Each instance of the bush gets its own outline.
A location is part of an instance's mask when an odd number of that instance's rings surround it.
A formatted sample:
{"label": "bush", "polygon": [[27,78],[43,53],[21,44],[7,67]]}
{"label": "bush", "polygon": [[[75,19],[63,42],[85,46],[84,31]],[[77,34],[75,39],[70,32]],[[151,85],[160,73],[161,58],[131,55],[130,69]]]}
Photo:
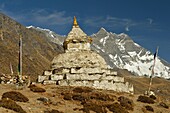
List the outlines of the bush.
{"label": "bush", "polygon": [[35,87],[37,86],[33,84],[30,84],[28,87],[28,88]]}
{"label": "bush", "polygon": [[22,109],[23,108],[14,101],[8,98],[3,98],[5,99],[0,100],[0,107],[3,107],[17,112],[22,113],[27,113]]}
{"label": "bush", "polygon": [[69,93],[65,93],[62,95],[64,95],[63,99],[66,100],[72,100],[72,95]]}
{"label": "bush", "polygon": [[53,109],[51,110],[44,111],[44,113],[64,113],[57,110]]}
{"label": "bush", "polygon": [[142,96],[140,95],[137,100],[138,101],[145,103],[147,103],[151,104],[155,103],[153,99],[146,96]]}
{"label": "bush", "polygon": [[80,94],[76,94],[72,96],[72,99],[75,100],[82,101],[86,100],[86,98]]}
{"label": "bush", "polygon": [[156,100],[156,96],[152,95],[149,96],[149,97],[154,100]]}
{"label": "bush", "polygon": [[121,103],[119,104],[129,110],[133,110],[134,103],[133,102],[133,101],[125,97],[121,96],[118,98],[118,101]]}
{"label": "bush", "polygon": [[169,107],[166,103],[162,102],[161,102],[158,104],[162,107],[169,109]]}
{"label": "bush", "polygon": [[104,101],[114,101],[116,97],[117,96],[101,93],[103,92],[92,92],[89,96],[90,99],[92,99]]}
{"label": "bush", "polygon": [[78,93],[88,93],[93,91],[93,89],[88,87],[77,87],[73,89],[73,92]]}
{"label": "bush", "polygon": [[43,88],[38,87],[34,85],[33,85],[29,86],[29,87],[31,91],[41,93],[41,92],[45,92],[47,91]]}
{"label": "bush", "polygon": [[82,102],[83,108],[81,109],[79,109],[86,113],[90,113],[90,111],[93,111],[97,113],[106,113],[107,111],[106,112],[106,107],[104,106],[93,103],[89,102]]}
{"label": "bush", "polygon": [[53,109],[48,113],[64,113],[57,110]]}
{"label": "bush", "polygon": [[108,105],[107,106],[108,109],[114,113],[130,113],[125,109],[120,105],[120,104],[116,102],[117,103],[115,103]]}
{"label": "bush", "polygon": [[2,98],[2,99],[7,98],[9,98],[15,101],[24,102],[26,102],[30,100],[25,96],[19,92],[13,91],[9,91],[11,92],[7,92],[3,93]]}
{"label": "bush", "polygon": [[146,110],[154,112],[154,109],[150,106],[146,105],[148,106],[145,106]]}

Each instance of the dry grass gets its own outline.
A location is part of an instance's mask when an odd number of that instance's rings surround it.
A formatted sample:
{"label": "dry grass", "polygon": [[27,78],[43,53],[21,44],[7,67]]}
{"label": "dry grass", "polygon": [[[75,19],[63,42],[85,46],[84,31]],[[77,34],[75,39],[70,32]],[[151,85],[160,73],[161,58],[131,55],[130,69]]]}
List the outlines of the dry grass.
{"label": "dry grass", "polygon": [[[166,80],[162,78],[153,77],[155,78],[153,78],[153,82],[151,88],[151,89],[156,95],[157,96],[161,97],[164,101],[169,100],[170,100],[170,80]],[[125,79],[125,81],[127,81],[131,83],[132,85],[133,83],[134,89],[134,93],[137,94],[144,94],[146,90],[147,91],[148,91],[149,85],[149,79],[151,78],[143,77],[139,77],[131,75],[128,76],[124,75]]]}
{"label": "dry grass", "polygon": [[[60,112],[67,113],[81,113],[85,112],[86,113],[90,112],[91,113],[95,112],[100,113],[130,113],[143,113],[141,112],[148,113],[152,111],[145,110],[147,109],[144,107],[148,105],[148,103],[144,103],[137,100],[139,96],[139,95],[134,94],[133,96],[129,94],[125,93],[118,93],[111,91],[103,90],[99,90],[93,89],[89,91],[87,91],[82,87],[77,87],[79,88],[73,87],[60,86],[52,85],[46,85],[36,84],[36,86],[46,89],[46,93],[34,93],[28,88],[18,91],[23,94],[27,97],[29,98],[29,102],[24,103],[22,102],[17,102],[17,104],[21,106],[27,113],[36,113],[40,112],[49,113],[53,112],[62,113]],[[160,102],[166,102],[166,105],[170,105],[168,99],[167,101],[163,101],[157,94],[156,96],[157,98],[154,104],[149,104],[154,110],[155,113],[167,113],[169,112],[169,108],[164,108],[165,104],[160,104],[163,106],[159,106]],[[1,95],[8,90],[9,91],[13,89],[10,85],[2,85],[1,83],[0,88],[1,90],[0,95]],[[2,113],[7,111],[7,109],[0,107],[0,112]],[[131,109],[134,103],[133,110],[129,110]],[[9,113],[12,113],[12,111],[8,110]]]}

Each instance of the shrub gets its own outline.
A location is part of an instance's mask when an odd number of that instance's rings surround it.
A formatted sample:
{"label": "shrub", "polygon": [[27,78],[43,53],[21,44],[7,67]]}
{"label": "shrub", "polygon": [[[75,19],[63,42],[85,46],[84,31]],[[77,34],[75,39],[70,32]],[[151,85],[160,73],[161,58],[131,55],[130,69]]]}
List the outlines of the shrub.
{"label": "shrub", "polygon": [[33,85],[29,86],[29,87],[31,91],[41,93],[41,92],[45,92],[47,91],[43,88],[38,87],[34,85]]}
{"label": "shrub", "polygon": [[65,93],[62,95],[64,95],[63,99],[66,100],[72,100],[72,95],[69,93]]}
{"label": "shrub", "polygon": [[82,102],[83,108],[81,109],[79,109],[86,113],[90,113],[90,111],[93,111],[97,113],[106,113],[107,111],[106,112],[106,107],[104,107],[104,106],[93,103],[89,102],[91,103],[87,102],[83,101],[85,102]]}
{"label": "shrub", "polygon": [[114,101],[116,97],[116,96],[102,93],[100,92],[92,92],[89,96],[90,99],[92,99],[104,101]]}
{"label": "shrub", "polygon": [[154,100],[156,100],[156,96],[152,95],[149,96],[149,97]]}
{"label": "shrub", "polygon": [[9,91],[11,92],[7,92],[3,93],[2,98],[2,99],[5,98],[9,98],[15,101],[24,102],[26,102],[30,100],[25,96],[19,92],[13,91]]}
{"label": "shrub", "polygon": [[75,100],[82,101],[86,100],[86,98],[80,94],[76,94],[72,96],[72,99]]}
{"label": "shrub", "polygon": [[147,103],[151,104],[155,103],[153,99],[146,96],[142,96],[140,95],[137,100],[138,101],[145,103]]}
{"label": "shrub", "polygon": [[162,107],[169,109],[169,107],[166,103],[162,102],[161,102],[158,104]]}
{"label": "shrub", "polygon": [[48,113],[64,113],[57,110],[53,109]]}
{"label": "shrub", "polygon": [[22,113],[27,113],[22,109],[23,108],[14,101],[8,98],[3,98],[5,99],[0,100],[0,107],[3,107],[17,112]]}
{"label": "shrub", "polygon": [[146,110],[154,112],[154,109],[150,106],[146,105],[148,106],[145,106]]}
{"label": "shrub", "polygon": [[88,93],[93,91],[93,89],[88,87],[77,87],[73,89],[73,92],[78,93]]}
{"label": "shrub", "polygon": [[37,86],[33,84],[30,84],[28,87],[28,88],[35,87]]}
{"label": "shrub", "polygon": [[108,109],[114,113],[130,113],[118,103],[117,102],[109,105],[107,105],[107,107]]}
{"label": "shrub", "polygon": [[121,103],[119,104],[129,110],[133,110],[134,103],[133,102],[133,101],[125,97],[121,96],[118,98],[118,101]]}
{"label": "shrub", "polygon": [[51,110],[44,111],[44,113],[64,113],[57,110],[53,109]]}

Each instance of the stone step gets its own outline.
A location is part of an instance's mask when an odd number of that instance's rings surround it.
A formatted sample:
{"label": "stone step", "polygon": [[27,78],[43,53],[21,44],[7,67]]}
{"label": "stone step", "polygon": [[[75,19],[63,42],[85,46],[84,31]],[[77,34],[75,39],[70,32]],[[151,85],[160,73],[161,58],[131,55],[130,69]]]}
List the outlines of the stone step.
{"label": "stone step", "polygon": [[51,75],[50,76],[50,80],[51,80],[55,81],[64,79],[64,75],[63,74],[59,75],[53,74]]}
{"label": "stone step", "polygon": [[98,89],[112,90],[120,92],[124,92],[133,93],[133,85],[129,85],[129,83],[114,82],[110,80],[111,81],[107,80],[59,80],[58,83],[58,85],[63,86],[81,86],[92,87]]}
{"label": "stone step", "polygon": [[39,75],[38,77],[38,81],[39,83],[44,81],[45,80],[49,80],[49,76]]}
{"label": "stone step", "polygon": [[100,73],[104,73],[103,72],[101,68],[81,68],[77,69],[75,68],[71,68],[71,74],[79,74],[84,73],[93,74],[97,73],[96,74]]}
{"label": "stone step", "polygon": [[97,80],[101,78],[101,77],[105,75],[97,74],[92,75],[86,74],[66,74],[66,79],[71,80]]}
{"label": "stone step", "polygon": [[43,83],[45,85],[56,84],[57,82],[58,81],[48,80],[44,80]]}

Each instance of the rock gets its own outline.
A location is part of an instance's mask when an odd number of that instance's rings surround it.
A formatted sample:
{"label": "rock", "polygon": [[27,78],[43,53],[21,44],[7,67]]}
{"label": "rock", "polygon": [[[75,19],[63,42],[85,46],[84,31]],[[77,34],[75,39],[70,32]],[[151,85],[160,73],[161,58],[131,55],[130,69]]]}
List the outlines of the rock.
{"label": "rock", "polygon": [[44,71],[44,75],[48,75],[47,76],[52,74],[52,71],[50,70],[46,70],[48,71]]}
{"label": "rock", "polygon": [[44,86],[45,85],[50,84],[56,84],[56,81],[52,80],[47,80],[43,81]]}
{"label": "rock", "polygon": [[38,78],[38,82],[42,82],[48,77],[46,76],[42,75],[44,76],[39,75]]}

